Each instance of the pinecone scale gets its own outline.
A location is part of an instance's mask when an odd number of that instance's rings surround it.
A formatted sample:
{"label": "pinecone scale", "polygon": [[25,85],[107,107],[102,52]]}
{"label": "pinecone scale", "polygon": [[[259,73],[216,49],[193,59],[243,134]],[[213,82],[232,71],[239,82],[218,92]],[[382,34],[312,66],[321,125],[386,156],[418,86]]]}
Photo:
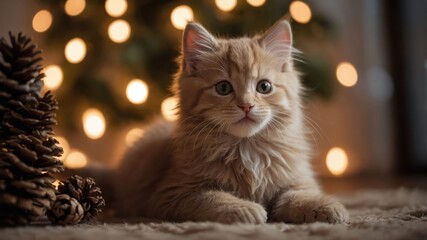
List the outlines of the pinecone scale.
{"label": "pinecone scale", "polygon": [[59,194],[57,198],[53,205],[53,206],[47,215],[50,221],[57,224],[76,224],[80,222],[84,216],[84,212],[83,208],[77,199],[73,198],[66,194]]}

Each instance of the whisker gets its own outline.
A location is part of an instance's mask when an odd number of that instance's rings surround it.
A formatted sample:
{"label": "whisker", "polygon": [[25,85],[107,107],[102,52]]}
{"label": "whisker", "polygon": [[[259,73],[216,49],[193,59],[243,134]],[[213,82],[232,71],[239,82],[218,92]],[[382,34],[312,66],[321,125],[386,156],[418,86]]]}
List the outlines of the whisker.
{"label": "whisker", "polygon": [[196,144],[199,136],[207,126],[208,126],[212,123],[213,123],[214,120],[211,120],[206,123],[205,124],[201,130],[199,130],[198,134],[196,136],[195,140],[193,142],[193,153],[195,152]]}
{"label": "whisker", "polygon": [[217,126],[221,123],[219,122],[218,122],[212,127],[211,127],[210,131],[207,133],[202,143],[202,145],[203,147],[207,138],[210,134],[216,127]]}

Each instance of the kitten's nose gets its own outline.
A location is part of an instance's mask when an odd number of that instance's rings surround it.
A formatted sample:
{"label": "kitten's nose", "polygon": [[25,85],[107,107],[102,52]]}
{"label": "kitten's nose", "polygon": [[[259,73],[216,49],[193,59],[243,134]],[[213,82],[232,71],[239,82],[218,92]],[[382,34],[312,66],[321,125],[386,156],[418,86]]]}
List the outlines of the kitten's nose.
{"label": "kitten's nose", "polygon": [[248,104],[244,104],[242,105],[238,105],[238,107],[242,109],[246,114],[248,114],[254,106],[255,105]]}

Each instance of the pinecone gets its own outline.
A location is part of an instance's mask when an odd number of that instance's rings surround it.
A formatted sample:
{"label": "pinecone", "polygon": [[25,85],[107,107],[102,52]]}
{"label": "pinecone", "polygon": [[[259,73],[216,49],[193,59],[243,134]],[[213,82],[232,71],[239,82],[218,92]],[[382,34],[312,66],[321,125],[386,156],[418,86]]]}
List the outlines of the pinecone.
{"label": "pinecone", "polygon": [[31,39],[25,36],[20,32],[17,37],[9,33],[11,45],[7,44],[6,40],[3,38],[0,39],[0,52],[1,56],[0,61],[0,119],[2,119],[5,112],[9,111],[8,101],[16,98],[21,95],[37,95],[38,97],[44,83],[40,80],[44,77],[44,74],[40,72],[42,68],[39,63],[43,59],[39,56],[41,51],[37,49],[35,45],[31,43]]}
{"label": "pinecone", "polygon": [[80,222],[84,216],[84,211],[81,205],[77,199],[73,198],[66,194],[58,195],[51,209],[47,213],[48,218],[52,223],[65,225],[70,224],[76,224]]}
{"label": "pinecone", "polygon": [[[53,178],[47,174],[42,175],[36,178],[30,179],[21,179],[13,180],[17,177],[8,168],[8,164],[15,161],[20,161],[13,154],[1,153],[0,157],[1,161],[0,166],[0,225],[9,225],[26,224],[29,220],[34,220],[38,217],[44,215],[46,210],[50,208],[52,203],[56,198],[54,189],[52,185]],[[26,165],[21,165],[20,167],[26,168]],[[3,160],[7,160],[4,163]]]}
{"label": "pinecone", "polygon": [[42,79],[45,75],[40,73],[41,68],[39,55],[41,51],[36,49],[35,45],[31,43],[31,39],[19,33],[17,37],[9,33],[11,45],[7,44],[5,39],[0,39],[0,225],[8,225],[25,224],[45,214],[46,210],[50,209],[55,198],[55,190],[52,184],[54,180],[49,174],[63,171],[63,164],[58,158],[64,150],[57,145],[58,141],[52,137],[53,133],[51,125],[56,124],[54,111],[58,108],[57,103],[50,91],[42,97],[40,91],[43,85]]}
{"label": "pinecone", "polygon": [[7,102],[8,111],[4,113],[0,127],[0,133],[2,136],[0,139],[4,139],[11,135],[24,134],[30,133],[34,135],[40,135],[40,132],[52,134],[52,125],[56,125],[57,123],[55,119],[56,115],[55,112],[58,108],[58,104],[53,95],[49,90],[43,97],[37,96],[32,96],[29,94],[23,94],[15,97]]}
{"label": "pinecone", "polygon": [[97,216],[102,210],[101,208],[105,206],[105,201],[101,195],[102,193],[99,187],[97,187],[93,179],[88,177],[84,178],[76,175],[70,177],[65,181],[60,183],[58,187],[59,194],[67,194],[74,198],[78,200],[82,206],[84,210],[84,216],[83,221],[88,221]]}

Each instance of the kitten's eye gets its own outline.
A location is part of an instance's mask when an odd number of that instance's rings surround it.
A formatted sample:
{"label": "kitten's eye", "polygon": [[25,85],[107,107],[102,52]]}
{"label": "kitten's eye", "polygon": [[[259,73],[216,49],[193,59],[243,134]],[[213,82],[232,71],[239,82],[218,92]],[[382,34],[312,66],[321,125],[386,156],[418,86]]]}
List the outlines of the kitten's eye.
{"label": "kitten's eye", "polygon": [[223,96],[230,94],[233,90],[231,83],[225,80],[221,81],[216,84],[216,89],[217,93]]}
{"label": "kitten's eye", "polygon": [[272,84],[267,80],[260,80],[257,85],[256,90],[258,92],[263,94],[267,94],[271,92],[272,88]]}

